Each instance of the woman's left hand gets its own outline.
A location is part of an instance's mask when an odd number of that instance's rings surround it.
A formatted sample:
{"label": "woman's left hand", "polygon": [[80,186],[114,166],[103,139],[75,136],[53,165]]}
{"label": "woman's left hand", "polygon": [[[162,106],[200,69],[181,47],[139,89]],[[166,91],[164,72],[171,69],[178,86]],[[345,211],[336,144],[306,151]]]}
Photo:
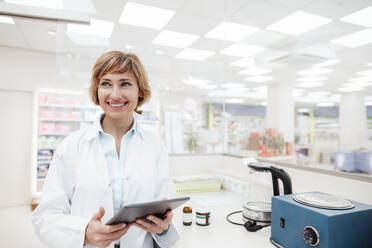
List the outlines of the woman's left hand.
{"label": "woman's left hand", "polygon": [[152,222],[152,223],[146,221],[142,219],[137,219],[133,226],[135,226],[148,232],[155,234],[159,234],[168,229],[168,228],[171,223],[173,217],[173,213],[170,209],[166,214],[164,219],[162,219],[152,215],[147,216],[146,218]]}

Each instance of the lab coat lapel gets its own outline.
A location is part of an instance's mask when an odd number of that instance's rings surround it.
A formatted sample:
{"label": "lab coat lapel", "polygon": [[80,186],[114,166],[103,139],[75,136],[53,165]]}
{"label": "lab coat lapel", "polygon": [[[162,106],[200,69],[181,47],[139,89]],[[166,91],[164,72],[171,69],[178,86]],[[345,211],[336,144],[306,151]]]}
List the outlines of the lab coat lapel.
{"label": "lab coat lapel", "polygon": [[107,165],[103,150],[101,145],[99,142],[98,138],[94,138],[92,144],[92,152],[94,153],[93,156],[90,156],[95,160],[91,162],[93,162],[98,170],[101,177],[105,186],[109,186],[110,182]]}

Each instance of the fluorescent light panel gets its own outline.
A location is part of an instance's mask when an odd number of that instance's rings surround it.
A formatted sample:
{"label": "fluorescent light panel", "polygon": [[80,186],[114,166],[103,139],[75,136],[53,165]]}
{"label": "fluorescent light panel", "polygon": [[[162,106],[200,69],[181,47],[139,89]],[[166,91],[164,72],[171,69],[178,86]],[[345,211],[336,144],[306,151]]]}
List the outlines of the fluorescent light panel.
{"label": "fluorescent light panel", "polygon": [[365,87],[372,86],[372,83],[370,82],[355,82],[351,83],[346,83],[341,86],[345,87]]}
{"label": "fluorescent light panel", "polygon": [[152,42],[153,44],[167,46],[171,47],[186,48],[198,39],[199,39],[199,36],[195,35],[177,32],[172,31],[162,30],[158,35]]}
{"label": "fluorescent light panel", "polygon": [[359,31],[358,31],[351,34],[347,35],[331,40],[330,42],[334,44],[352,48],[354,48],[365,45],[371,43],[372,43],[372,29],[364,29]]}
{"label": "fluorescent light panel", "polygon": [[254,67],[255,65],[255,60],[252,58],[242,58],[244,59],[240,59],[230,63],[230,66],[241,67]]}
{"label": "fluorescent light panel", "polygon": [[233,89],[239,88],[237,89],[245,87],[247,85],[243,83],[227,83],[222,85],[221,84],[221,88],[226,88],[231,89],[235,88]]}
{"label": "fluorescent light panel", "polygon": [[367,76],[372,76],[372,70],[367,70],[363,71],[357,72],[358,75]]}
{"label": "fluorescent light panel", "polygon": [[183,79],[182,82],[189,85],[204,85],[209,83],[209,80],[205,80],[189,77],[187,79]]}
{"label": "fluorescent light panel", "polygon": [[340,19],[341,21],[350,23],[366,27],[372,27],[372,6],[370,6],[350,14]]}
{"label": "fluorescent light panel", "polygon": [[322,75],[332,73],[333,71],[332,69],[322,68],[313,68],[311,69],[305,70],[297,72],[297,74],[307,76],[318,75]]}
{"label": "fluorescent light panel", "polygon": [[246,75],[255,76],[264,74],[272,72],[272,70],[271,69],[257,68],[248,68],[243,70],[238,72],[238,73],[242,75]]}
{"label": "fluorescent light panel", "polygon": [[325,67],[339,63],[341,62],[338,60],[327,60],[321,63],[316,64],[311,67],[315,68]]}
{"label": "fluorescent light panel", "polygon": [[198,89],[211,90],[218,88],[218,86],[217,85],[213,85],[205,84],[207,85],[203,85],[197,86]]}
{"label": "fluorescent light panel", "polygon": [[0,15],[0,23],[9,24],[15,24],[13,18],[6,16]]}
{"label": "fluorescent light panel", "polygon": [[195,49],[186,48],[176,55],[175,58],[188,60],[197,61],[203,61],[216,54],[214,53],[216,52],[211,51]]}
{"label": "fluorescent light panel", "polygon": [[288,16],[266,27],[269,30],[275,31],[295,36],[303,34],[326,24],[332,21],[332,19],[312,14],[302,11],[296,11]]}
{"label": "fluorescent light panel", "polygon": [[113,31],[114,25],[114,23],[110,21],[100,20],[91,18],[90,25],[76,24],[67,24],[67,32],[70,33],[75,33],[85,35],[100,37],[106,38],[110,38]]}
{"label": "fluorescent light panel", "polygon": [[63,9],[63,0],[4,0],[4,2],[15,4],[30,6],[37,7],[55,9]]}
{"label": "fluorescent light panel", "polygon": [[365,90],[364,89],[363,87],[342,87],[338,89],[338,91],[343,92],[353,92]]}
{"label": "fluorescent light panel", "polygon": [[204,35],[206,36],[204,37],[211,38],[220,40],[236,42],[241,40],[248,36],[253,34],[258,31],[258,28],[240,24],[231,22],[228,22],[224,21],[218,25],[213,29]]}
{"label": "fluorescent light panel", "polygon": [[240,57],[248,57],[256,54],[266,49],[263,47],[251,45],[240,43],[235,43],[231,45],[220,51],[221,54]]}
{"label": "fluorescent light panel", "polygon": [[165,27],[165,26],[176,13],[175,11],[161,8],[154,7],[146,5],[131,2],[127,2],[124,8],[120,17],[119,22],[124,24],[155,29],[159,30]]}
{"label": "fluorescent light panel", "polygon": [[324,85],[323,83],[315,82],[308,82],[304,83],[300,83],[296,84],[297,87],[304,88],[312,88],[319,87]]}
{"label": "fluorescent light panel", "polygon": [[309,92],[308,95],[311,96],[325,96],[330,95],[330,92],[324,91],[311,91],[313,92]]}
{"label": "fluorescent light panel", "polygon": [[371,63],[367,63],[366,66],[371,66],[372,68],[372,61]]}
{"label": "fluorescent light panel", "polygon": [[349,81],[354,82],[367,82],[372,81],[372,77],[355,77],[357,78],[353,78],[349,79]]}
{"label": "fluorescent light panel", "polygon": [[297,82],[312,82],[323,81],[328,79],[328,77],[320,76],[310,76],[308,77],[301,77],[296,79]]}
{"label": "fluorescent light panel", "polygon": [[275,78],[272,76],[251,76],[253,77],[249,77],[245,78],[246,81],[253,82],[261,83],[273,80]]}
{"label": "fluorescent light panel", "polygon": [[67,33],[67,35],[70,39],[70,40],[76,44],[86,46],[90,46],[105,47],[110,46],[110,42],[108,38],[101,37],[97,37],[84,35],[73,33]]}

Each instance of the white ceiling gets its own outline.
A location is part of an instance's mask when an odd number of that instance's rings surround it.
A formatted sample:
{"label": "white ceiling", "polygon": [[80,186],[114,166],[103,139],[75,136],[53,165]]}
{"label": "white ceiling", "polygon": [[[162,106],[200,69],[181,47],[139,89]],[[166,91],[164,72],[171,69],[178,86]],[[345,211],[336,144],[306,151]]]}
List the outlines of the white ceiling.
{"label": "white ceiling", "polygon": [[[91,67],[97,57],[103,52],[114,49],[134,52],[142,58],[150,75],[151,82],[161,89],[190,92],[205,95],[211,90],[199,90],[192,86],[183,84],[182,80],[190,76],[195,78],[211,80],[211,84],[221,84],[231,82],[244,82],[250,90],[258,86],[282,83],[296,84],[297,71],[309,69],[311,65],[330,59],[338,59],[340,63],[330,66],[334,71],[321,87],[305,89],[305,92],[318,91],[328,91],[332,94],[339,94],[338,89],[342,84],[347,83],[349,78],[356,77],[356,72],[371,69],[366,64],[372,62],[372,43],[356,48],[347,48],[330,43],[330,40],[364,29],[363,27],[339,21],[340,17],[372,5],[372,0],[229,0],[130,0],[133,2],[176,11],[176,13],[163,29],[199,35],[201,37],[188,47],[214,51],[215,55],[204,61],[198,62],[177,59],[173,57],[183,49],[156,45],[151,43],[161,30],[126,25],[118,22],[126,1],[118,0],[104,1],[92,0],[96,12],[90,16],[97,19],[114,21],[115,25],[111,38],[107,41],[112,45],[105,47],[75,45],[66,34],[66,24],[18,18],[14,18],[15,25],[0,23],[0,46],[22,48],[58,54],[56,63],[62,74],[67,71],[78,70],[74,75],[84,84],[88,83]],[[243,80],[248,77],[237,73],[244,68],[230,66],[229,63],[240,58],[220,54],[220,50],[232,44],[231,42],[205,38],[205,34],[223,21],[228,21],[258,27],[259,31],[240,42],[247,44],[267,47],[265,51],[253,56],[257,66],[274,69],[271,74],[275,79],[266,83],[253,83]],[[334,19],[332,22],[314,30],[298,36],[291,36],[267,30],[264,27],[298,10]],[[372,95],[372,87],[366,87],[365,92]],[[48,30],[56,31],[56,36],[48,34]],[[72,58],[76,61],[72,64],[65,61]],[[125,45],[131,45],[132,49],[127,49]],[[158,49],[164,52],[157,55]]]}

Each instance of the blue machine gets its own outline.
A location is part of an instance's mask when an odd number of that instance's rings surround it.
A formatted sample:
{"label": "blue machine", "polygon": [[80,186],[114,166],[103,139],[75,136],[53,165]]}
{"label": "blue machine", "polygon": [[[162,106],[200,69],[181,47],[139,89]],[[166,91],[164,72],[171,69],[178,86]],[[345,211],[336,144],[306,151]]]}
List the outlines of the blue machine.
{"label": "blue machine", "polygon": [[[295,194],[276,196],[272,196],[271,231],[271,240],[277,247],[294,248],[307,248],[311,247],[322,248],[372,248],[372,206],[352,201],[348,201],[337,197],[317,192],[310,192],[308,193]],[[303,195],[310,202],[300,200]],[[346,202],[343,208],[338,204],[344,204]]]}

